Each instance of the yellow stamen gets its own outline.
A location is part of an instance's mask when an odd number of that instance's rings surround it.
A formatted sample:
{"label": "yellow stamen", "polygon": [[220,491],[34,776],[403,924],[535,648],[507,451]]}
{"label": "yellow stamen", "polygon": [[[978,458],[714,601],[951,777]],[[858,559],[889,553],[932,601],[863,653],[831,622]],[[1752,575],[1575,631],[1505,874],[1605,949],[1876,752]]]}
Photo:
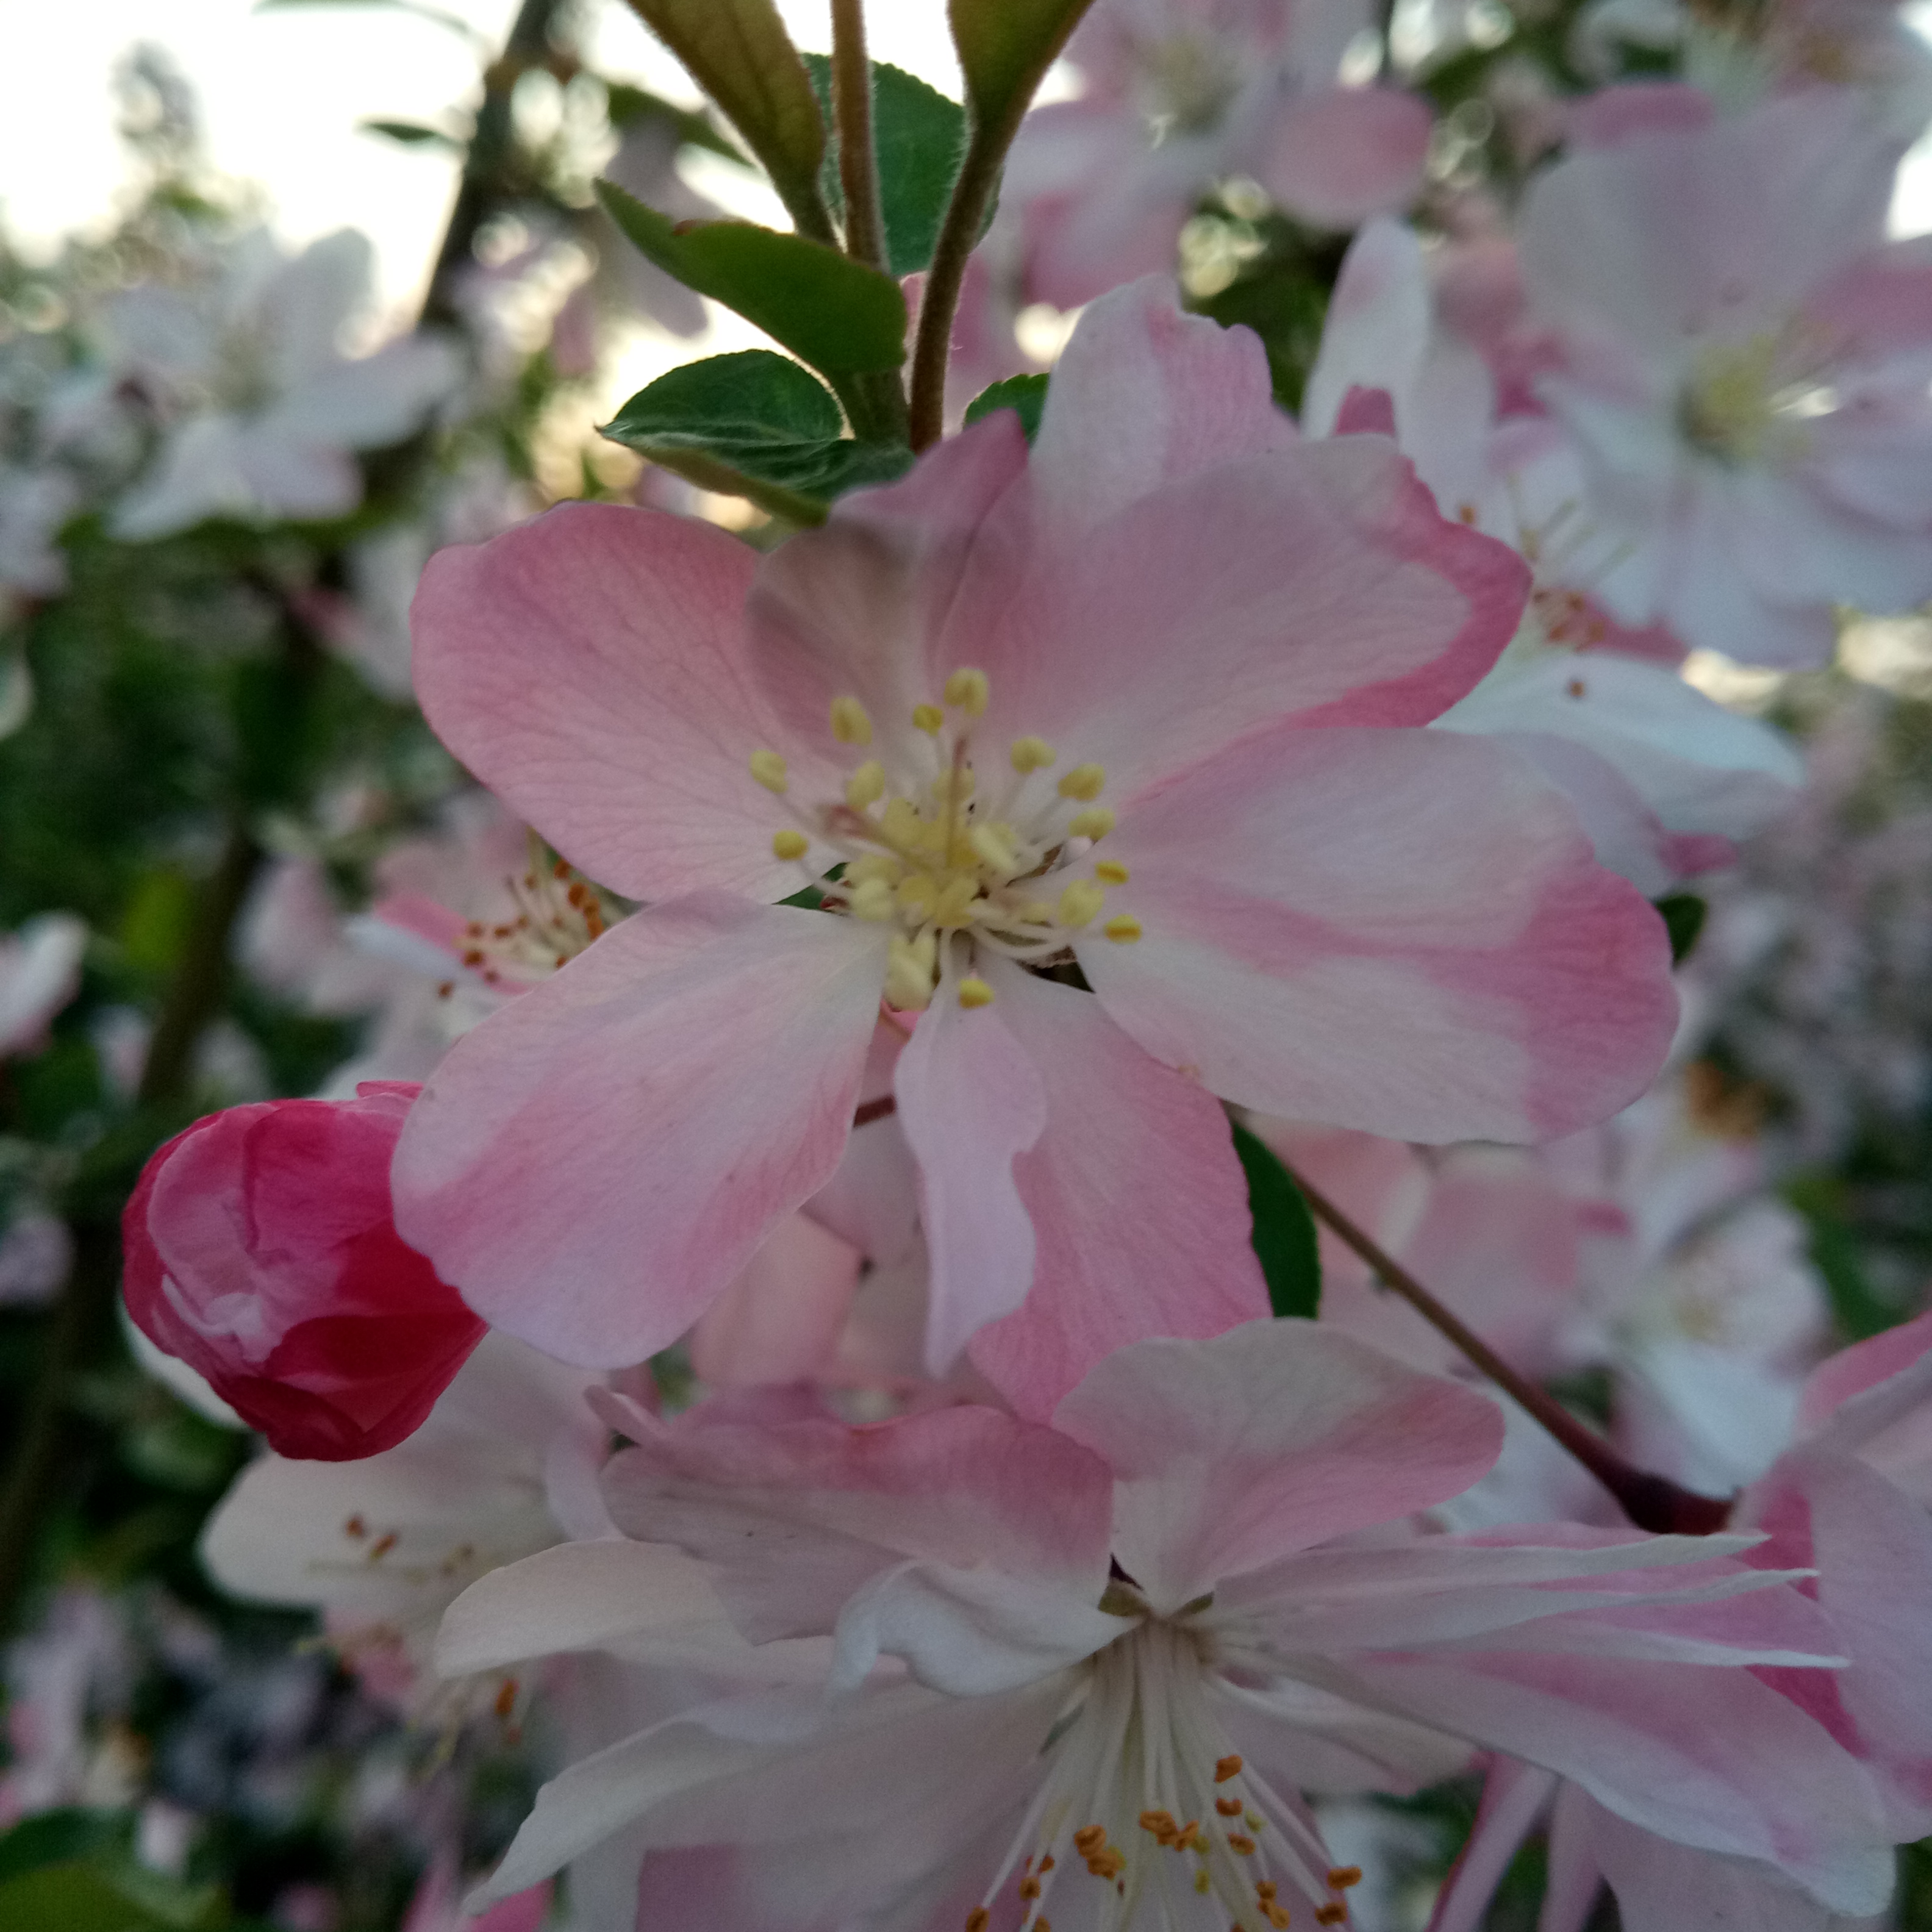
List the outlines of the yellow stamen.
{"label": "yellow stamen", "polygon": [[1116,861],[1109,860],[1097,862],[1094,867],[1094,875],[1105,884],[1117,886],[1126,884],[1130,876],[1128,867]]}
{"label": "yellow stamen", "polygon": [[949,879],[938,895],[931,917],[934,923],[944,928],[963,929],[974,923],[974,904],[978,894],[978,880],[970,875],[956,875]]}
{"label": "yellow stamen", "polygon": [[1143,929],[1139,921],[1130,915],[1121,914],[1108,921],[1102,929],[1108,940],[1118,944],[1128,944],[1138,940],[1142,935]]}
{"label": "yellow stamen", "polygon": [[872,724],[865,706],[856,696],[843,695],[833,699],[830,708],[830,725],[835,739],[842,744],[863,746],[872,742]]}
{"label": "yellow stamen", "polygon": [[1076,814],[1069,824],[1070,835],[1096,841],[1106,836],[1115,827],[1117,816],[1111,808],[1102,806],[1090,806]]}
{"label": "yellow stamen", "polygon": [[1052,906],[1043,901],[1035,899],[1024,902],[1019,907],[1015,916],[1019,922],[1029,925],[1044,925],[1052,920],[1054,916]]}
{"label": "yellow stamen", "polygon": [[896,1008],[907,1010],[921,1010],[929,1004],[934,988],[936,944],[929,932],[912,940],[896,934],[890,943],[884,992],[887,1002]]}
{"label": "yellow stamen", "polygon": [[861,881],[852,891],[850,903],[854,916],[865,922],[888,923],[896,917],[896,910],[894,891],[884,880],[874,878]]}
{"label": "yellow stamen", "polygon": [[1105,784],[1105,768],[1096,764],[1084,764],[1071,769],[1058,782],[1058,790],[1061,796],[1089,803],[1099,795]]}
{"label": "yellow stamen", "polygon": [[969,1010],[985,1007],[993,1003],[995,997],[994,988],[985,980],[976,976],[969,976],[960,981],[958,993],[958,1003],[962,1008]]}
{"label": "yellow stamen", "polygon": [[847,782],[844,795],[848,806],[855,811],[864,811],[884,796],[886,787],[886,776],[882,765],[878,760],[868,760],[860,765]]}
{"label": "yellow stamen", "polygon": [[775,856],[782,860],[791,861],[802,859],[809,848],[809,842],[803,833],[788,828],[775,834],[772,842],[772,849]]}
{"label": "yellow stamen", "polygon": [[990,825],[975,826],[968,835],[968,841],[975,854],[991,871],[1009,877],[1018,868],[1016,854],[1004,826]]}
{"label": "yellow stamen", "polygon": [[904,878],[896,890],[896,902],[901,910],[913,916],[922,920],[930,918],[938,900],[938,889],[931,874],[917,872]]}
{"label": "yellow stamen", "polygon": [[1013,741],[1009,754],[1014,771],[1023,774],[1052,766],[1058,756],[1054,748],[1037,736],[1026,735]]}
{"label": "yellow stamen", "polygon": [[1206,1895],[1211,1889],[1211,1880],[1208,1870],[1204,1867],[1197,1871],[1193,1882],[1195,1892],[1202,1895]]}
{"label": "yellow stamen", "polygon": [[944,715],[938,707],[929,704],[920,704],[914,708],[911,721],[916,728],[930,735],[936,735],[944,726]]}
{"label": "yellow stamen", "polygon": [[984,715],[989,698],[989,682],[985,672],[976,668],[962,668],[955,670],[946,680],[943,692],[946,703],[976,718]]}
{"label": "yellow stamen", "polygon": [[1060,924],[1070,928],[1086,926],[1100,913],[1104,903],[1104,889],[1087,880],[1075,880],[1064,889],[1059,898],[1057,916]]}
{"label": "yellow stamen", "polygon": [[846,884],[855,887],[869,880],[878,880],[895,887],[904,875],[904,866],[890,855],[880,853],[867,853],[849,864],[845,875]]}
{"label": "yellow stamen", "polygon": [[752,753],[748,761],[752,775],[758,783],[773,794],[782,794],[786,791],[788,782],[787,763],[782,755],[769,749],[760,749]]}

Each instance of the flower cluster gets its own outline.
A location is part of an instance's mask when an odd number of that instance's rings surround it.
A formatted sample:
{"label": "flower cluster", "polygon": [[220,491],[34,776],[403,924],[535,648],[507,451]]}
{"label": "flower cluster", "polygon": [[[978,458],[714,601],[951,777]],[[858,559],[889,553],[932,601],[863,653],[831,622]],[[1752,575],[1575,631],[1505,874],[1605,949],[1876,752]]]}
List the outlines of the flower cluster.
{"label": "flower cluster", "polygon": [[[468,1832],[442,1770],[410,1932],[475,1912],[502,1928],[740,1932],[1475,1932],[1532,1836],[1546,1848],[1545,1928],[1582,1927],[1606,1887],[1633,1932],[1876,1921],[1893,1898],[1897,1848],[1932,1831],[1932,1314],[1846,1292],[1798,1160],[1842,1154],[1785,1034],[1752,1022],[1769,958],[1922,910],[1923,808],[1844,877],[1773,890],[1780,850],[1839,862],[1832,718],[1804,749],[1741,689],[1823,692],[1844,611],[1901,618],[1932,595],[1932,254],[1886,227],[1913,110],[1898,22],[1778,2],[1738,24],[1570,8],[1561,34],[1482,6],[1379,29],[1342,0],[952,1],[963,104],[866,56],[859,5],[837,6],[832,57],[799,56],[771,10],[636,4],[728,122],[608,89],[617,154],[596,215],[563,195],[430,302],[470,346],[422,331],[352,356],[343,328],[364,250],[335,237],[290,260],[247,233],[98,306],[107,382],[38,406],[42,481],[0,502],[0,563],[53,610],[89,488],[88,543],[301,542],[248,554],[284,632],[270,686],[236,680],[238,718],[298,705],[330,646],[391,700],[393,757],[237,782],[206,981],[227,962],[339,1049],[189,1124],[193,1036],[170,997],[122,1087],[151,1131],[118,1222],[122,1300],[145,1361],[202,1414],[266,1439],[206,1522],[201,1561],[233,1598],[316,1612],[340,1667],[459,1766],[514,1738],[544,1782],[510,1828]],[[604,433],[651,466],[528,517],[478,448],[505,412],[501,286],[595,244],[606,257],[550,316],[553,370],[613,290],[688,335],[704,297],[736,308],[781,346],[687,363],[626,402]],[[124,965],[58,914],[0,941],[0,1054],[39,1067],[109,1035],[84,976]],[[794,230],[725,220],[675,172],[686,146],[761,166]],[[50,1791],[85,1756],[74,1696],[21,1755]],[[33,1185],[87,1201],[86,1126]],[[1390,1800],[1443,1840],[1418,1892]],[[433,469],[371,544],[390,462]],[[76,1282],[114,1238],[74,1210]],[[119,436],[120,494],[80,479]],[[1853,1089],[1870,1069],[1807,1040]],[[1924,1113],[1916,1060],[1894,1111]]]}

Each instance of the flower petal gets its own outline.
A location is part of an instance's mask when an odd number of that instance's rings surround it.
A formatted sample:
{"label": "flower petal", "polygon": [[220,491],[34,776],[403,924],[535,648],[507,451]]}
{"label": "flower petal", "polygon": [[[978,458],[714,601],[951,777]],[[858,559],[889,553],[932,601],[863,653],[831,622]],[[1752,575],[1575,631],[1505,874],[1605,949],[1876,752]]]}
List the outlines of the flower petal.
{"label": "flower petal", "polygon": [[1262,1112],[1420,1141],[1537,1139],[1598,1121],[1637,1097],[1661,1063],[1676,1023],[1663,923],[1634,888],[1602,868],[1562,797],[1503,748],[1447,734],[1288,730],[1237,748],[1158,791],[1126,802],[1106,850],[1132,873],[1108,904],[1138,917],[1144,936],[1131,946],[1081,942],[1080,963],[1110,1015],[1160,1059],[1195,1072],[1210,1090]]}
{"label": "flower petal", "polygon": [[761,746],[788,750],[745,664],[740,614],[758,560],[745,545],[698,520],[614,505],[568,504],[479,546],[441,550],[427,566],[411,614],[416,692],[433,728],[466,766],[583,870],[622,893],[653,898],[717,885],[760,895],[795,890],[796,872],[772,860],[770,800],[748,775],[748,758]]}
{"label": "flower petal", "polygon": [[1490,1400],[1445,1378],[1419,1374],[1352,1339],[1298,1320],[1249,1324],[1208,1342],[1148,1341],[1122,1349],[1100,1364],[1057,1409],[1055,1427],[1106,1457],[1117,1474],[1114,1553],[1159,1608],[1173,1610],[1228,1577],[1252,1570],[1326,1538],[1388,1522],[1458,1494],[1489,1471],[1502,1444],[1502,1415]]}
{"label": "flower petal", "polygon": [[636,916],[610,932],[556,976],[500,1010],[456,1045],[410,1112],[392,1176],[404,1238],[434,1257],[485,1319],[568,1360],[613,1367],[636,1362],[676,1338],[739,1270],[774,1226],[830,1178],[847,1140],[879,998],[884,941],[874,928],[796,908],[758,907],[720,894],[696,894]]}
{"label": "flower petal", "polygon": [[1014,1163],[1021,1198],[1038,1241],[1033,1289],[1019,1309],[977,1332],[969,1348],[974,1362],[1022,1414],[1042,1418],[1105,1356],[1126,1343],[1157,1336],[1204,1337],[1268,1314],[1268,1293],[1248,1238],[1246,1186],[1222,1109],[1205,1089],[1152,1059],[1113,1023],[1092,995],[1036,978],[1004,962],[988,961],[981,968],[998,992],[997,1010],[1042,1076],[1048,1113],[1044,1132]]}

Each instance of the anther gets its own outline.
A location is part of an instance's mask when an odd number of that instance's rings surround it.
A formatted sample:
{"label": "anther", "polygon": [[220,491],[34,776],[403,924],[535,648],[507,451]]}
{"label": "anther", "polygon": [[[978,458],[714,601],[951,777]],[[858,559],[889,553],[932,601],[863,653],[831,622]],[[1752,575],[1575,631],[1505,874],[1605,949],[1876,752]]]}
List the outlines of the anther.
{"label": "anther", "polygon": [[1233,1818],[1240,1816],[1244,1807],[1239,1799],[1222,1797],[1215,1800],[1216,1811],[1222,1816]]}
{"label": "anther", "polygon": [[1194,1888],[1197,1894],[1204,1896],[1210,1891],[1212,1883],[1208,1870],[1204,1866],[1196,1872],[1193,1882]]}
{"label": "anther", "polygon": [[774,835],[772,842],[773,855],[781,860],[794,861],[804,857],[809,848],[809,842],[804,834],[795,830],[784,829]]}
{"label": "anther", "polygon": [[1088,803],[1098,796],[1105,784],[1105,768],[1096,764],[1084,764],[1072,768],[1058,781],[1058,790],[1061,796]]}
{"label": "anther", "polygon": [[1103,806],[1090,806],[1076,814],[1070,823],[1069,831],[1072,836],[1097,841],[1109,834],[1117,824],[1117,816],[1111,808]]}
{"label": "anther", "polygon": [[1338,1890],[1348,1888],[1360,1883],[1364,1876],[1361,1868],[1358,1866],[1351,1865],[1330,1869],[1325,1876],[1328,1886]]}
{"label": "anther", "polygon": [[1102,910],[1104,902],[1103,888],[1089,880],[1076,879],[1064,888],[1058,901],[1057,917],[1060,924],[1070,927],[1081,927],[1090,922]]}
{"label": "anther", "polygon": [[1156,1842],[1164,1845],[1172,1843],[1177,1833],[1178,1828],[1171,1814],[1163,1809],[1144,1810],[1138,1816],[1138,1822],[1141,1828],[1155,1838]]}
{"label": "anther", "polygon": [[761,749],[752,753],[748,763],[752,776],[758,784],[774,794],[782,794],[786,791],[788,784],[787,762],[782,755],[770,749]]}
{"label": "anther", "polygon": [[991,825],[976,826],[969,835],[969,842],[975,854],[991,871],[1009,875],[1017,868],[1017,854],[1002,828]]}
{"label": "anther", "polygon": [[884,796],[886,786],[886,776],[882,765],[878,760],[868,760],[860,765],[848,781],[844,794],[847,803],[854,811],[863,811]]}
{"label": "anther", "polygon": [[514,1712],[519,1684],[515,1678],[506,1678],[501,1685],[494,1701],[494,1708],[498,1718],[507,1720]]}
{"label": "anther", "polygon": [[1122,914],[1108,920],[1101,929],[1109,940],[1117,944],[1130,944],[1142,938],[1143,929],[1138,920],[1130,915]]}
{"label": "anther", "polygon": [[1040,1897],[1042,1888],[1040,1880],[1036,1876],[1029,1874],[1021,1880],[1018,1888],[1018,1895],[1022,1900],[1030,1901]]}
{"label": "anther", "polygon": [[1256,1841],[1244,1834],[1229,1833],[1226,1841],[1230,1849],[1238,1856],[1245,1857],[1252,1856],[1256,1848]]}
{"label": "anther", "polygon": [[842,695],[832,700],[830,713],[831,729],[835,739],[842,744],[863,746],[872,742],[872,726],[867,710],[856,696]]}
{"label": "anther", "polygon": [[1317,1923],[1322,1925],[1336,1925],[1345,1922],[1348,1916],[1348,1908],[1344,1903],[1329,1902],[1316,1907],[1315,1916]]}
{"label": "anther", "polygon": [[976,1907],[968,1914],[965,1922],[964,1932],[986,1932],[990,1922],[990,1914],[985,1907]]}
{"label": "anther", "polygon": [[1023,775],[1051,766],[1057,760],[1055,748],[1036,736],[1024,736],[1014,740],[1009,752],[1013,770]]}
{"label": "anther", "polygon": [[989,698],[989,682],[985,672],[976,668],[962,668],[955,670],[946,680],[943,692],[946,703],[976,718],[984,715]]}
{"label": "anther", "polygon": [[889,923],[896,916],[896,904],[893,890],[883,879],[872,878],[866,879],[852,890],[850,902],[853,915],[862,922],[873,923]]}
{"label": "anther", "polygon": [[995,997],[994,988],[984,980],[976,976],[968,976],[960,982],[958,991],[958,1004],[962,1008],[969,1010],[985,1007],[993,1003]]}
{"label": "anther", "polygon": [[944,726],[944,713],[937,706],[922,703],[914,706],[910,720],[916,729],[929,735],[936,735]]}
{"label": "anther", "polygon": [[1107,1834],[1105,1827],[1097,1823],[1083,1827],[1074,1832],[1072,1841],[1076,1849],[1084,1856],[1090,1856],[1106,1844]]}
{"label": "anther", "polygon": [[1094,867],[1095,876],[1105,884],[1116,886],[1126,884],[1130,876],[1128,867],[1116,861],[1109,860],[1097,862]]}
{"label": "anther", "polygon": [[1214,1768],[1214,1781],[1217,1784],[1225,1783],[1240,1774],[1244,1768],[1244,1760],[1240,1755],[1231,1754],[1217,1760]]}

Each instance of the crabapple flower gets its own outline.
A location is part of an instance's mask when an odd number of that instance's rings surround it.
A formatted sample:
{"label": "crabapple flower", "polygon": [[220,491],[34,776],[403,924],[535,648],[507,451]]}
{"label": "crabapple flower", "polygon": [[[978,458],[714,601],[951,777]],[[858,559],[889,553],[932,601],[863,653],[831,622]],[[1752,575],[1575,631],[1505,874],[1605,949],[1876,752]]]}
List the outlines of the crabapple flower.
{"label": "crabapple flower", "polygon": [[1885,241],[1898,146],[1864,123],[1855,97],[1817,88],[1700,128],[1658,130],[1567,158],[1532,186],[1522,217],[1521,270],[1532,319],[1553,335],[1558,363],[1537,386],[1582,460],[1589,520],[1620,554],[1600,581],[1601,601],[1624,623],[1667,622],[1688,644],[1777,666],[1822,663],[1832,650],[1834,604],[1880,612],[1908,610],[1932,593],[1931,256],[1922,243]]}
{"label": "crabapple flower", "polygon": [[1545,416],[1500,413],[1499,382],[1482,354],[1444,320],[1418,236],[1402,224],[1378,220],[1360,231],[1344,260],[1304,403],[1304,428],[1331,434],[1376,407],[1368,392],[1383,392],[1395,435],[1444,511],[1519,548],[1535,575],[1522,626],[1489,676],[1438,721],[1438,728],[1498,737],[1531,759],[1576,805],[1602,862],[1654,896],[1681,877],[1729,862],[1740,840],[1790,806],[1804,776],[1802,760],[1781,733],[1715,704],[1676,673],[1683,650],[1667,633],[1632,632],[1612,621],[1594,593],[1612,562],[1612,545],[1593,526],[1577,455],[1558,424]]}
{"label": "crabapple flower", "polygon": [[[406,1442],[356,1461],[295,1460],[266,1453],[240,1474],[210,1519],[200,1543],[203,1562],[221,1586],[240,1598],[322,1610],[332,1644],[371,1683],[422,1708],[450,1702],[425,1669],[442,1612],[477,1577],[566,1538],[610,1533],[595,1486],[607,1438],[583,1400],[590,1379],[505,1336],[485,1335]],[[492,1680],[483,1702],[501,1695],[500,1682]]]}
{"label": "crabapple flower", "polygon": [[[1258,342],[1176,313],[1172,286],[1150,281],[1094,304],[1062,357],[1031,458],[1014,414],[1001,410],[764,560],[703,524],[611,506],[568,506],[487,545],[434,558],[416,604],[418,690],[433,725],[464,763],[584,874],[648,906],[465,1037],[430,1078],[398,1150],[398,1224],[493,1324],[582,1363],[638,1360],[688,1329],[777,1222],[828,1180],[845,1148],[880,1001],[908,1038],[893,1079],[932,1262],[931,1366],[1024,1307],[1008,1346],[974,1357],[1010,1399],[1040,1415],[1112,1346],[1148,1333],[1210,1333],[1262,1312],[1261,1280],[1241,1232],[1245,1186],[1213,1098],[1420,1138],[1526,1138],[1568,1130],[1633,1098],[1664,1053],[1673,1006],[1660,922],[1627,885],[1599,869],[1558,798],[1509,754],[1473,738],[1415,730],[1470,689],[1516,626],[1523,573],[1503,547],[1442,519],[1385,440],[1301,444],[1275,410]],[[759,903],[812,884],[819,908]]]}
{"label": "crabapple flower", "polygon": [[76,995],[88,935],[85,922],[71,913],[44,914],[27,921],[14,934],[0,934],[0,1059],[30,1053],[44,1044],[48,1025]]}
{"label": "crabapple flower", "polygon": [[224,273],[202,296],[158,287],[131,290],[114,304],[110,322],[122,368],[153,394],[166,427],[151,473],[122,500],[112,520],[116,536],[136,541],[169,536],[218,514],[263,521],[341,516],[361,501],[362,478],[350,452],[398,442],[415,429],[460,380],[461,364],[452,346],[429,336],[403,337],[361,358],[345,354],[340,338],[368,298],[374,252],[366,237],[345,229],[286,260],[266,233],[254,232],[236,244]]}
{"label": "crabapple flower", "polygon": [[1468,1538],[1418,1534],[1401,1521],[1476,1480],[1497,1454],[1502,1420],[1488,1399],[1306,1322],[1256,1324],[1204,1342],[1146,1342],[1115,1353],[1060,1404],[1052,1430],[993,1411],[956,1407],[856,1431],[820,1421],[748,1426],[604,1412],[638,1443],[608,1466],[604,1490],[618,1528],[647,1542],[562,1548],[482,1580],[450,1610],[440,1646],[451,1664],[504,1660],[520,1646],[615,1649],[637,1663],[689,1643],[693,1596],[665,1544],[704,1567],[717,1618],[756,1646],[832,1640],[826,1685],[761,1690],[693,1710],[574,1766],[546,1786],[484,1896],[511,1894],[626,1825],[638,1830],[646,1920],[695,1854],[712,1858],[710,1923],[729,1928],[818,1927],[866,1916],[920,1928],[1080,1925],[1263,1929],[1345,1922],[1352,1871],[1335,1866],[1311,1822],[1304,1790],[1411,1789],[1457,1767],[1472,1744],[1506,1750],[1571,1776],[1618,1815],[1708,1848],[1767,1857],[1851,1910],[1877,1902],[1890,1876],[1862,1775],[1824,1730],[1738,1665],[1823,1662],[1831,1634],[1813,1605],[1737,1559],[1750,1542],[1549,1528]]}
{"label": "crabapple flower", "polygon": [[392,1221],[387,1174],[397,1138],[417,1089],[401,1083],[365,1083],[353,1100],[268,1101],[231,1108],[195,1123],[152,1156],[124,1214],[124,1299],[135,1324],[165,1352],[182,1359],[283,1454],[332,1460],[365,1456],[399,1443],[416,1428],[481,1338],[484,1328],[424,1258],[403,1244]]}
{"label": "crabapple flower", "polygon": [[1077,28],[1066,56],[1086,83],[1079,99],[1038,107],[1026,117],[1008,160],[1004,194],[1024,212],[1030,293],[1071,309],[1138,275],[1172,270],[1180,230],[1203,196],[1232,176],[1252,177],[1289,212],[1323,225],[1344,229],[1410,200],[1421,186],[1431,119],[1420,100],[1390,88],[1342,87],[1336,80],[1346,47],[1368,14],[1344,0],[1098,0]]}

